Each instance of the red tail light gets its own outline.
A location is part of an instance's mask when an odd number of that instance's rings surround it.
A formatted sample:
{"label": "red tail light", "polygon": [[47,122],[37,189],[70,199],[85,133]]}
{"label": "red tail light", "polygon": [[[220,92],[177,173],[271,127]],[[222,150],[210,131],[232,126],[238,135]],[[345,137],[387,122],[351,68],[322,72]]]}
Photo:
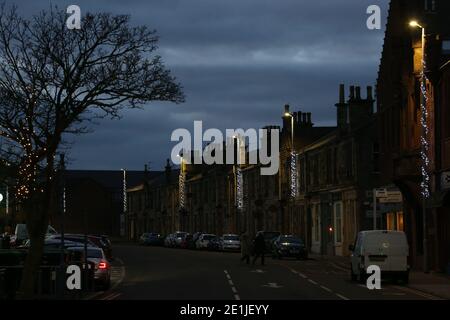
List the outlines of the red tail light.
{"label": "red tail light", "polygon": [[103,261],[98,264],[98,269],[107,269],[108,267],[108,266],[107,262]]}

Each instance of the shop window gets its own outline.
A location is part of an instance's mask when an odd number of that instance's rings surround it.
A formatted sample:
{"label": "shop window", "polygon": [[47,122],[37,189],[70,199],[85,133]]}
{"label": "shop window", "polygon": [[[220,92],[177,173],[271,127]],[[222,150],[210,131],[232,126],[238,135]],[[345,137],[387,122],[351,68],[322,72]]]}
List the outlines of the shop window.
{"label": "shop window", "polygon": [[400,231],[404,231],[404,219],[403,212],[397,212],[397,230]]}
{"label": "shop window", "polygon": [[391,212],[386,214],[386,228],[387,230],[396,231],[404,231],[404,219],[403,212],[399,211],[401,212]]}

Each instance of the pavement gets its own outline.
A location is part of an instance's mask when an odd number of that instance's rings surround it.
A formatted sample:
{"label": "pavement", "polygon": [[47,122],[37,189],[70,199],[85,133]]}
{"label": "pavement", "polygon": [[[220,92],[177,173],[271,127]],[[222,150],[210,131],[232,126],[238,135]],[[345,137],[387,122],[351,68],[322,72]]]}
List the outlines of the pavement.
{"label": "pavement", "polygon": [[[412,275],[412,285],[407,287],[383,282],[381,290],[370,290],[364,285],[349,280],[348,266],[344,259],[330,259],[312,255],[308,260],[274,259],[267,257],[265,266],[258,264],[253,266],[240,263],[240,253],[227,253],[139,246],[134,244],[116,244],[113,249],[116,258],[113,264],[113,283],[110,290],[93,294],[88,299],[115,300],[260,300],[436,300],[446,297],[440,293],[429,293],[421,288],[415,288],[414,285],[420,285],[420,278]],[[426,278],[421,285],[433,285]]]}
{"label": "pavement", "polygon": [[[428,294],[445,299],[450,299],[450,276],[442,273],[436,273],[434,272],[426,273],[419,271],[410,271],[410,278],[409,283],[407,286],[408,288],[421,291],[425,294]],[[319,261],[323,261],[343,270],[350,272],[350,268],[349,257],[335,256],[324,256],[320,255],[310,254],[310,257]]]}

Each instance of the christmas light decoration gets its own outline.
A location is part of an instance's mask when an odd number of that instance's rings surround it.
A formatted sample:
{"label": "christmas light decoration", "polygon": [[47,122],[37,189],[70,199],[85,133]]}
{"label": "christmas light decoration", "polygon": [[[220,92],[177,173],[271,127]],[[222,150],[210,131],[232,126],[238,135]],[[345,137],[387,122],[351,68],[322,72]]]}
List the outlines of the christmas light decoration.
{"label": "christmas light decoration", "polygon": [[244,201],[243,197],[244,193],[243,186],[243,177],[242,170],[238,165],[236,168],[236,206],[238,209],[242,209],[244,204]]}
{"label": "christmas light decoration", "polygon": [[421,117],[420,121],[422,129],[422,135],[420,139],[421,143],[421,158],[422,162],[421,171],[422,177],[421,188],[422,196],[426,199],[428,199],[430,195],[429,185],[430,181],[430,177],[428,171],[430,160],[428,156],[429,150],[429,145],[428,138],[429,134],[428,119],[428,112],[427,108],[428,100],[426,85],[428,80],[425,73],[426,67],[425,57],[422,61],[423,66],[421,75],[422,79],[421,84],[421,93],[423,98],[421,102]]}
{"label": "christmas light decoration", "polygon": [[298,179],[297,160],[297,156],[294,150],[291,152],[290,167],[290,184],[291,196],[292,198],[296,198],[298,194]]}
{"label": "christmas light decoration", "polygon": [[[184,209],[185,207],[185,177],[185,173],[183,169],[180,170],[179,179],[179,205],[180,209]],[[180,165],[183,167],[183,164]]]}

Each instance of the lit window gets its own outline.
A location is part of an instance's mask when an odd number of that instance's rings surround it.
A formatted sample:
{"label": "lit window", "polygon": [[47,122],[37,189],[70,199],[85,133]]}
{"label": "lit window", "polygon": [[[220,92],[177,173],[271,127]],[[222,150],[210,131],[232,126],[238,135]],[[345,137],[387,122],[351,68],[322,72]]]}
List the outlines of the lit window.
{"label": "lit window", "polygon": [[450,54],[450,40],[444,40],[442,43],[442,53],[445,54]]}

